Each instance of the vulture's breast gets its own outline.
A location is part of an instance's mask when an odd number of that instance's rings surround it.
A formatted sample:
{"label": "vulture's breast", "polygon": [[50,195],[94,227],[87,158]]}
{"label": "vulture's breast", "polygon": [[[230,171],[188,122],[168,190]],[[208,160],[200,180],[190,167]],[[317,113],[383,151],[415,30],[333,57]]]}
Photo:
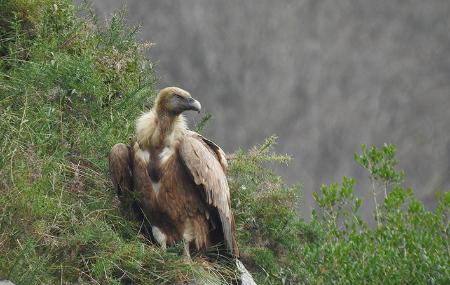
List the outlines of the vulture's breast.
{"label": "vulture's breast", "polygon": [[167,190],[168,186],[168,182],[177,178],[177,174],[175,170],[177,169],[176,160],[175,149],[172,147],[165,147],[161,150],[156,152],[156,151],[150,154],[150,160],[148,166],[148,172],[152,185],[153,191],[159,194],[161,186]]}

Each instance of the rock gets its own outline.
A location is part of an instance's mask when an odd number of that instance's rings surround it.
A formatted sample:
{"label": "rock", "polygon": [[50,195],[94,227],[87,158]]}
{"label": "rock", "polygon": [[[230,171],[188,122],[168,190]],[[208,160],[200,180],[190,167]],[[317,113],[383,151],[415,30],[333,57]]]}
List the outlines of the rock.
{"label": "rock", "polygon": [[236,265],[241,274],[240,279],[241,277],[241,285],[256,285],[256,284],[251,275],[245,267],[240,260],[236,259]]}

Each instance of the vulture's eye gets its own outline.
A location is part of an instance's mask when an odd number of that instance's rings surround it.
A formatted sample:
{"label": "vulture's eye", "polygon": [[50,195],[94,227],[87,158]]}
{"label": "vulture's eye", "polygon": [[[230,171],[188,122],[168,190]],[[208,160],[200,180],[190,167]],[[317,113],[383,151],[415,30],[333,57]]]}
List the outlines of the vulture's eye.
{"label": "vulture's eye", "polygon": [[185,99],[180,95],[176,94],[174,94],[177,99],[181,100]]}

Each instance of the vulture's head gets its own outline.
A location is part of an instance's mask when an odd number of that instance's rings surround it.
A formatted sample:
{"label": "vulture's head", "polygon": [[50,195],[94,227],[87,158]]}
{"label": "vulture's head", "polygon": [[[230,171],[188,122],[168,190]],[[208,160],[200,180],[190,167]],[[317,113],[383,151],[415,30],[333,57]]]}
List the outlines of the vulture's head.
{"label": "vulture's head", "polygon": [[200,102],[196,100],[186,91],[180,88],[176,87],[168,87],[161,90],[156,98],[155,107],[159,115],[160,114],[168,114],[176,116],[187,110],[192,110],[200,112],[201,108]]}

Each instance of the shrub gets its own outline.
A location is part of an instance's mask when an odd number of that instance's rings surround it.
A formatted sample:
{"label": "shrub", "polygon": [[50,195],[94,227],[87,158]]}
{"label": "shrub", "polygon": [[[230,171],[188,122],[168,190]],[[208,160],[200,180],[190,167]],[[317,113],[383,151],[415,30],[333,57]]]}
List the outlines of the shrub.
{"label": "shrub", "polygon": [[296,211],[300,198],[300,189],[299,185],[287,186],[280,177],[273,172],[267,163],[279,163],[286,164],[291,157],[278,155],[272,152],[273,145],[277,138],[273,136],[260,146],[253,149],[247,154],[241,151],[237,152],[233,157],[229,173],[233,206],[237,221],[237,232],[243,260],[249,264],[253,264],[252,268],[260,284],[266,284],[279,283],[288,280],[297,280],[297,260],[300,256],[302,244],[308,240],[314,239],[315,232],[300,219]]}
{"label": "shrub", "polygon": [[397,163],[395,156],[396,150],[393,145],[386,145],[379,149],[362,147],[362,153],[355,155],[355,159],[360,165],[368,170],[373,183],[370,188],[374,198],[381,192],[385,197],[376,210],[373,217],[377,225],[374,229],[367,226],[358,215],[357,211],[362,202],[353,195],[354,179],[344,178],[342,184],[323,185],[320,193],[316,193],[314,197],[321,211],[315,214],[312,222],[322,229],[321,241],[316,247],[304,247],[303,261],[308,273],[303,283],[374,284],[446,284],[450,281],[450,271],[448,265],[450,260],[449,243],[449,192],[445,193],[441,199],[439,206],[434,213],[426,210],[421,202],[415,199],[412,190],[403,188],[399,185],[403,178],[403,172],[395,170]]}

